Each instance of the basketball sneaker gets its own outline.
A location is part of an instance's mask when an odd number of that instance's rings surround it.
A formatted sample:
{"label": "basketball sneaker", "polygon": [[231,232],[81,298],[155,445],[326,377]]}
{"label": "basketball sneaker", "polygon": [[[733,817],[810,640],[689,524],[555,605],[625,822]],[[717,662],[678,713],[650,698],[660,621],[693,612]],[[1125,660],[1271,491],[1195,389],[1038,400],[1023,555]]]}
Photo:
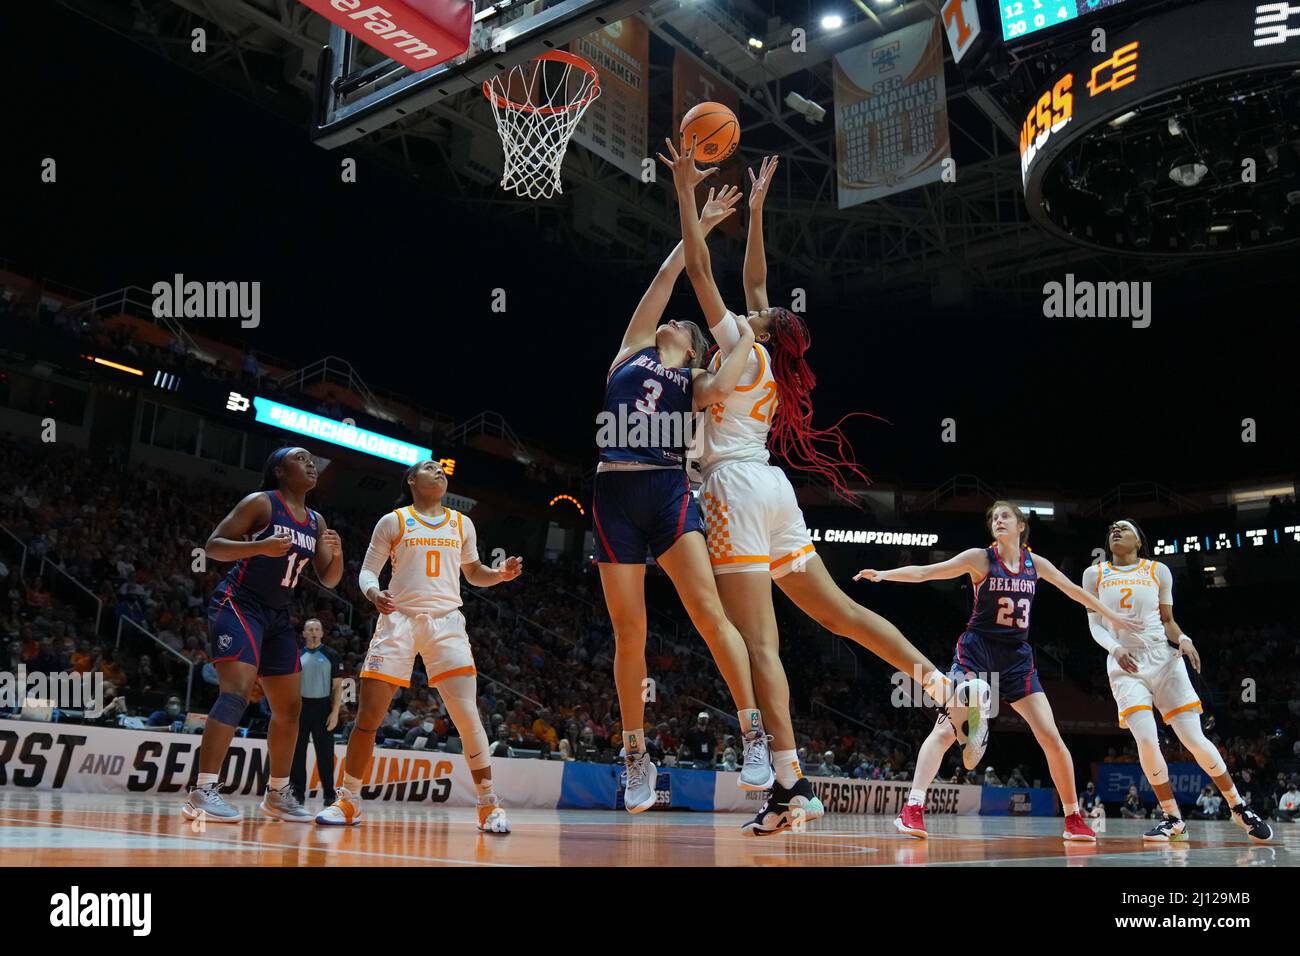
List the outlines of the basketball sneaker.
{"label": "basketball sneaker", "polygon": [[299,801],[292,791],[292,784],[286,784],[283,788],[276,790],[268,788],[259,807],[266,815],[285,822],[311,823],[314,817]]}
{"label": "basketball sneaker", "polygon": [[771,763],[769,743],[773,738],[760,731],[751,731],[743,736],[743,759],[741,771],[738,780],[738,787],[743,790],[752,791],[764,791],[773,787],[775,776]]}
{"label": "basketball sneaker", "polygon": [[500,806],[498,798],[493,793],[488,804],[480,803],[477,807],[478,820],[477,829],[482,832],[490,833],[507,834],[511,832],[510,825],[503,808]]}
{"label": "basketball sneaker", "polygon": [[182,813],[187,819],[196,820],[202,818],[208,821],[223,823],[238,823],[242,821],[242,812],[228,804],[220,793],[216,782],[202,787],[192,786],[188,789],[186,802],[182,808]]}
{"label": "basketball sneaker", "polygon": [[1273,838],[1273,832],[1271,826],[1252,810],[1248,809],[1244,803],[1232,808],[1233,819],[1250,837],[1253,841],[1261,843],[1269,841]]}
{"label": "basketball sneaker", "polygon": [[340,787],[337,791],[336,801],[316,815],[315,821],[318,825],[333,826],[354,826],[360,823],[361,817],[361,802],[358,796],[354,795],[345,787]]}
{"label": "basketball sneaker", "polygon": [[742,825],[742,834],[750,836],[768,836],[790,829],[798,829],[824,815],[824,806],[816,795],[810,783],[804,778],[799,778],[792,788],[785,788],[775,781],[766,802],[755,818]]}
{"label": "basketball sneaker", "polygon": [[657,769],[646,752],[625,758],[626,771],[624,800],[626,810],[631,813],[638,813],[653,807],[657,798],[655,786],[657,781]]}
{"label": "basketball sneaker", "polygon": [[990,726],[991,698],[991,686],[981,678],[972,678],[957,685],[947,704],[946,711],[962,748],[963,764],[967,770],[976,770],[987,748]]}
{"label": "basketball sneaker", "polygon": [[1096,842],[1096,833],[1087,825],[1080,811],[1076,811],[1065,818],[1065,828],[1063,834],[1063,839],[1068,841],[1089,842]]}
{"label": "basketball sneaker", "polygon": [[1186,821],[1166,813],[1162,821],[1150,830],[1144,833],[1143,840],[1149,842],[1184,842],[1188,840]]}
{"label": "basketball sneaker", "polygon": [[922,804],[907,803],[894,822],[895,829],[904,834],[920,839],[928,839],[928,834],[924,820],[924,808]]}

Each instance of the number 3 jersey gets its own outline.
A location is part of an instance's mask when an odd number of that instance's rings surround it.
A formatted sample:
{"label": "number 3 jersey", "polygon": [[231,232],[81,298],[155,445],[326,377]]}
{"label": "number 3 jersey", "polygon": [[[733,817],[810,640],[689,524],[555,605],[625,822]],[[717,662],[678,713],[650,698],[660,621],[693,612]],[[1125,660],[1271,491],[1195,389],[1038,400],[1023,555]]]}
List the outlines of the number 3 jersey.
{"label": "number 3 jersey", "polygon": [[976,588],[973,611],[965,630],[987,637],[995,637],[1005,640],[1027,642],[1033,601],[1038,578],[1032,555],[1022,547],[1020,551],[1020,567],[1018,572],[1012,572],[1002,561],[996,545],[986,548],[989,572]]}
{"label": "number 3 jersey", "polygon": [[607,380],[603,410],[598,419],[599,462],[677,469],[684,467],[686,451],[694,421],[692,369],[666,367],[660,362],[657,348],[650,346],[630,356],[611,370]]}
{"label": "number 3 jersey", "polygon": [[460,575],[463,563],[479,561],[475,529],[470,517],[447,507],[436,517],[425,516],[407,506],[383,516],[376,525],[364,560],[359,582],[363,595],[372,586],[379,586],[378,576],[387,562],[392,562],[392,573],[387,588],[400,611],[410,615],[425,613],[438,617],[461,607]]}
{"label": "number 3 jersey", "polygon": [[290,550],[280,557],[256,555],[240,559],[230,569],[223,584],[216,590],[216,597],[241,602],[255,601],[267,609],[279,609],[287,607],[299,578],[316,553],[319,530],[319,515],[307,508],[307,520],[299,523],[278,491],[267,491],[272,514],[266,526],[250,535],[249,540],[262,541],[282,531],[287,531],[291,538]]}

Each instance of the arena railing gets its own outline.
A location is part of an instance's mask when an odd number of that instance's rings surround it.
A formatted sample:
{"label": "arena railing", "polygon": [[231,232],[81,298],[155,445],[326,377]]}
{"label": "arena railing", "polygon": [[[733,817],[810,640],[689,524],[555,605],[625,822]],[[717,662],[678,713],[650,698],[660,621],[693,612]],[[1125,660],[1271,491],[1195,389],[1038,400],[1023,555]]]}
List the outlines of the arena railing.
{"label": "arena railing", "polygon": [[5,525],[0,525],[0,531],[2,531],[17,544],[19,555],[19,572],[18,576],[19,580],[25,579],[25,566],[27,558],[28,550],[26,543],[9,529]]}
{"label": "arena railing", "polygon": [[95,604],[95,635],[99,635],[102,618],[103,602],[96,594],[63,568],[46,557],[42,557],[41,574],[44,578],[47,567],[56,571],[87,596]]}
{"label": "arena railing", "polygon": [[190,660],[160,639],[131,618],[123,616],[118,619],[115,647],[115,653],[120,649],[123,633],[123,627],[128,624],[149,640],[156,644],[165,652],[179,659],[188,669],[185,699],[185,712],[189,713],[192,695],[194,670],[194,662]]}

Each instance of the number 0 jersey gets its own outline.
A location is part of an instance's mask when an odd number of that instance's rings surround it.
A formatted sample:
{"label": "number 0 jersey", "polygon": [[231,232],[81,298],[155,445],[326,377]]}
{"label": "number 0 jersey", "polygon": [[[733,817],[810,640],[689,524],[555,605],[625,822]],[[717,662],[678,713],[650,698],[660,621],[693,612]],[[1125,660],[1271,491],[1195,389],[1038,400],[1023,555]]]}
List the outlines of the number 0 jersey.
{"label": "number 0 jersey", "polygon": [[408,505],[385,515],[376,524],[361,572],[361,586],[363,594],[370,583],[376,583],[385,563],[392,561],[392,574],[387,588],[400,610],[411,615],[423,613],[439,616],[461,607],[460,576],[463,563],[479,561],[475,529],[470,517],[447,507],[438,517],[424,516]]}
{"label": "number 0 jersey", "polygon": [[241,559],[232,566],[216,593],[220,598],[230,598],[237,602],[255,601],[265,608],[276,609],[287,607],[299,578],[316,553],[319,525],[318,514],[307,508],[307,521],[299,522],[277,491],[266,491],[272,509],[270,519],[264,527],[248,536],[251,541],[263,540],[281,531],[288,531],[291,537],[291,547],[285,555],[277,557],[257,555]]}
{"label": "number 0 jersey", "polygon": [[966,629],[983,637],[992,637],[1012,641],[1027,642],[1033,601],[1038,578],[1032,555],[1023,546],[1020,551],[1020,567],[1018,572],[1012,572],[1002,561],[996,545],[991,545],[986,550],[990,572],[975,589],[974,607]]}
{"label": "number 0 jersey", "polygon": [[[767,464],[769,460],[767,441],[778,399],[776,382],[772,375],[770,354],[763,345],[756,342],[739,384],[723,401],[710,406],[704,413],[704,423],[698,437],[698,452],[701,466],[705,479],[725,463],[743,461]],[[717,372],[723,357],[720,352],[715,354],[708,367],[711,372]],[[690,455],[695,457],[695,448]]]}

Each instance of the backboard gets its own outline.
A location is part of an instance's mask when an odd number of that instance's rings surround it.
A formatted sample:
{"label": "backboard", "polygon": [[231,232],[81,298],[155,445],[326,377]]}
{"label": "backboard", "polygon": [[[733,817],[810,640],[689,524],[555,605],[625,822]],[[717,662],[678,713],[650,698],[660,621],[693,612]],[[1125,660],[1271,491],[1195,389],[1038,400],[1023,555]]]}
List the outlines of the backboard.
{"label": "backboard", "polygon": [[322,147],[332,148],[373,132],[458,93],[479,89],[484,81],[551,49],[564,48],[571,42],[650,6],[649,0],[475,0],[475,25],[466,54],[416,74],[361,42],[336,25],[330,24],[329,43],[318,60],[312,140]]}

